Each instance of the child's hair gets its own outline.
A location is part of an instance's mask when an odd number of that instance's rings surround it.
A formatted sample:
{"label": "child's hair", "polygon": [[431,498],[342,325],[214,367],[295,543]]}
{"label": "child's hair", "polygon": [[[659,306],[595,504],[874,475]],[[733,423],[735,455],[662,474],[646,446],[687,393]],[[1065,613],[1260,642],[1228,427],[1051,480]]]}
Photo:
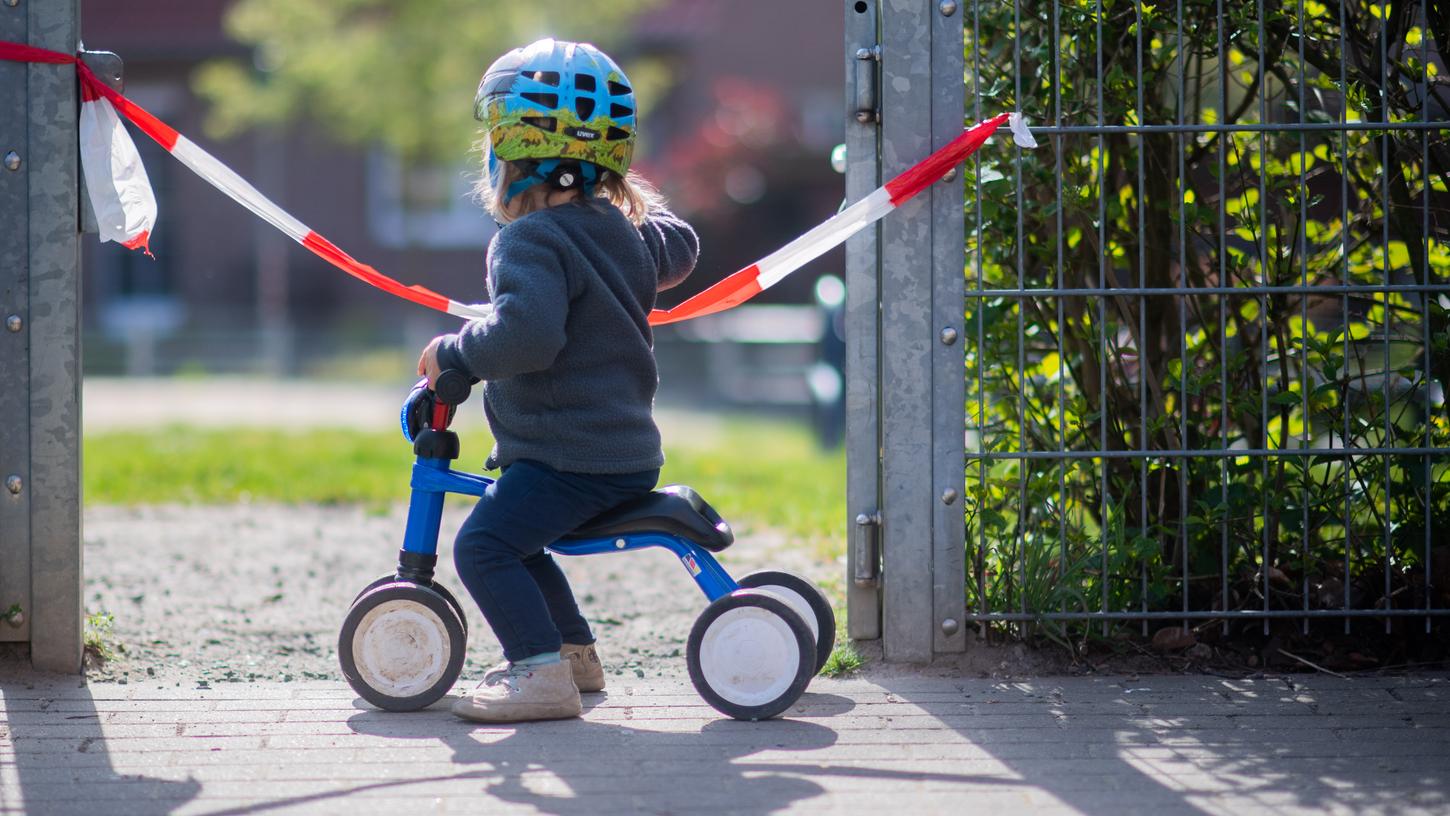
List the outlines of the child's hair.
{"label": "child's hair", "polygon": [[[498,187],[490,184],[490,177],[486,170],[481,174],[474,186],[474,195],[494,219],[502,224],[507,224],[527,214],[546,207],[550,195],[565,189],[546,182],[534,184],[505,202],[505,192],[511,184],[526,176],[518,163],[495,159],[504,167]],[[614,172],[605,171],[595,187],[594,197],[604,199],[620,209],[632,223],[639,225],[652,213],[666,206],[663,197],[652,184],[631,169],[623,178]],[[486,159],[487,145],[482,148]]]}

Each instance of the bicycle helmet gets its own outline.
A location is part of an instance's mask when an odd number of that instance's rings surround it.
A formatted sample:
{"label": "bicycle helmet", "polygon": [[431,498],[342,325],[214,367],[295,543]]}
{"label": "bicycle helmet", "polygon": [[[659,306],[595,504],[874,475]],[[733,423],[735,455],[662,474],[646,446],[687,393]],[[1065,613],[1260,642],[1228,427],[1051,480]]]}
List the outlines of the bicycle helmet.
{"label": "bicycle helmet", "polygon": [[497,188],[503,174],[500,161],[521,162],[528,176],[511,184],[505,195],[505,201],[530,186],[546,181],[563,188],[581,187],[588,195],[606,171],[624,176],[631,161],[636,135],[636,107],[632,87],[618,64],[592,44],[543,39],[500,56],[485,72],[474,100],[474,116],[484,123],[489,150],[488,163],[491,180]]}

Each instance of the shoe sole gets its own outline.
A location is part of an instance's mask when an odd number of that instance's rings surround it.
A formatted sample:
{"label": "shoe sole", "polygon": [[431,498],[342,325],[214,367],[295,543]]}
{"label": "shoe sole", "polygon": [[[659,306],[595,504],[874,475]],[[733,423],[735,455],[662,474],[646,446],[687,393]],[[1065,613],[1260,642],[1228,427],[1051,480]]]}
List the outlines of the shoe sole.
{"label": "shoe sole", "polygon": [[460,718],[475,722],[502,723],[576,718],[582,716],[582,708],[574,708],[566,712],[560,710],[559,706],[546,704],[532,704],[514,705],[502,710],[492,711],[481,710],[468,706],[454,705],[451,712]]}
{"label": "shoe sole", "polygon": [[605,686],[605,679],[601,668],[598,673],[591,677],[582,670],[583,660],[571,661],[571,668],[574,669],[573,677],[576,687],[582,693],[594,693],[602,691]]}

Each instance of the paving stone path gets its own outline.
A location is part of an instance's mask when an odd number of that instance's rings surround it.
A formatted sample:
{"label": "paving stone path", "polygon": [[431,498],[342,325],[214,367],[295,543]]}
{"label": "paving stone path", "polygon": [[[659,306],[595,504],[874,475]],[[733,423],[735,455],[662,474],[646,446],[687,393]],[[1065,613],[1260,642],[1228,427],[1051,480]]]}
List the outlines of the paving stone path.
{"label": "paving stone path", "polygon": [[615,682],[606,694],[587,695],[584,719],[501,728],[473,726],[453,718],[442,705],[414,714],[390,714],[366,708],[342,683],[236,683],[203,689],[140,683],[120,685],[13,672],[0,678],[0,814],[412,814],[416,813],[683,814],[708,813],[1071,814],[1111,816],[1126,814],[1324,813],[1407,814],[1450,813],[1450,678],[1439,676],[1340,678],[1301,675],[1234,680],[1209,677],[1047,678],[1018,682],[929,677],[819,680],[785,718],[758,724],[725,720],[701,703],[686,680]]}
{"label": "paving stone path", "polygon": [[[477,727],[451,717],[444,702],[428,711],[395,715],[372,710],[336,681],[276,682],[331,674],[337,613],[360,585],[388,566],[400,519],[352,508],[311,509],[307,518],[276,508],[87,509],[87,557],[96,577],[87,588],[87,604],[116,613],[115,635],[127,653],[90,682],[0,667],[0,814],[62,815],[531,813],[581,814],[813,813],[1130,816],[1134,814],[1450,814],[1450,675],[1338,678],[1315,674],[1234,679],[1195,676],[1037,678],[1023,681],[942,676],[942,671],[873,665],[861,679],[819,680],[786,717],[765,723],[731,722],[702,703],[682,673],[677,643],[699,606],[669,559],[584,559],[570,571],[592,611],[615,670],[608,693],[587,696],[584,719],[507,728]],[[142,384],[151,401],[136,399],[136,384],[112,383],[113,394],[87,380],[87,429],[151,426],[177,416],[212,416],[227,425],[308,401],[245,382],[228,393],[161,383]],[[839,575],[840,567],[790,563],[791,547],[765,538],[730,554],[734,570],[767,564]],[[331,395],[388,414],[397,395],[380,391]],[[472,677],[494,658],[488,637],[474,637]]]}

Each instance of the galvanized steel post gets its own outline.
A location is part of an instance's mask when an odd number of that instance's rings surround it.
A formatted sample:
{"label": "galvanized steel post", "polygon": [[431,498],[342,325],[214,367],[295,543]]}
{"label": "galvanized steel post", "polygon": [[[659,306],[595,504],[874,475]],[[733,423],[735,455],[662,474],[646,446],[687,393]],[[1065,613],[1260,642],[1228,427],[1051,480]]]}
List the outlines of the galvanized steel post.
{"label": "galvanized steel post", "polygon": [[[847,632],[854,639],[878,639],[881,635],[879,526],[880,484],[880,455],[878,335],[878,227],[868,228],[851,237],[846,244],[846,426],[848,538],[847,591]],[[846,105],[845,130],[846,160],[846,201],[858,201],[880,185],[879,145],[878,0],[845,0]]]}
{"label": "galvanized steel post", "polygon": [[[0,312],[4,312],[6,331],[0,334],[0,433],[0,479],[9,484],[0,495],[0,614],[6,617],[0,625],[0,641],[29,641],[30,581],[28,464],[29,460],[29,344],[28,277],[25,273],[28,259],[28,221],[27,184],[26,65],[0,62],[0,203],[0,228],[7,232],[0,244]],[[28,28],[25,8],[0,6],[0,39],[25,42]]]}
{"label": "galvanized steel post", "polygon": [[[955,171],[881,223],[878,248],[863,240],[848,245],[848,286],[854,286],[848,308],[848,340],[856,367],[848,376],[848,435],[864,452],[849,457],[852,509],[879,480],[879,506],[871,524],[881,544],[881,633],[887,660],[926,661],[939,652],[959,651],[965,648],[965,541],[960,493],[964,464],[964,361],[958,339],[962,334],[964,285],[963,183]],[[963,32],[958,4],[926,0],[882,0],[879,23],[879,178],[891,178],[961,133],[964,123]],[[877,124],[868,116],[848,122],[848,148],[866,138],[857,129]],[[863,450],[867,441],[875,442],[879,426],[879,476]],[[848,4],[848,45],[851,49],[851,15],[865,3]],[[864,175],[864,155],[850,161],[859,178]],[[872,387],[878,389],[871,410],[862,406]],[[877,314],[862,301],[875,289]],[[875,280],[861,270],[874,261]],[[860,616],[852,607],[853,636]],[[856,605],[861,588],[850,597]]]}
{"label": "galvanized steel post", "polygon": [[[65,66],[0,63],[0,152],[10,158],[0,170],[0,221],[7,238],[0,241],[0,310],[6,326],[0,337],[0,472],[8,488],[0,493],[0,617],[0,641],[29,641],[32,663],[39,670],[79,672],[82,652],[80,475],[79,200],[76,78]],[[22,1],[0,7],[0,38],[73,54],[78,46],[78,0]],[[4,616],[17,605],[21,614]]]}
{"label": "galvanized steel post", "polygon": [[[932,310],[925,341],[930,348],[932,380],[931,461],[931,514],[932,608],[928,624],[934,653],[959,652],[966,648],[965,628],[961,624],[966,611],[965,584],[966,579],[964,502],[959,495],[965,478],[965,361],[962,346],[955,338],[964,332],[965,254],[964,174],[955,168],[933,186],[931,202],[931,258],[929,272],[932,288]],[[931,36],[930,150],[940,149],[962,132],[965,118],[964,37],[962,13],[953,0],[926,3]]]}

